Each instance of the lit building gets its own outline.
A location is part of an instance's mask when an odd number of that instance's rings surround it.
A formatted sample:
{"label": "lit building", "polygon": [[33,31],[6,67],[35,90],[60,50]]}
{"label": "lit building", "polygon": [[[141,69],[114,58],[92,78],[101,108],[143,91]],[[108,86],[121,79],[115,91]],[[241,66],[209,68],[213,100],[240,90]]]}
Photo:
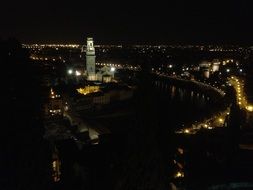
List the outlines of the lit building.
{"label": "lit building", "polygon": [[104,66],[98,71],[97,76],[97,80],[105,83],[110,82],[111,82],[114,77],[115,68],[113,67]]}
{"label": "lit building", "polygon": [[78,93],[85,95],[92,93],[99,92],[100,90],[99,86],[87,86],[83,88],[79,88],[77,89]]}
{"label": "lit building", "polygon": [[71,109],[75,109],[77,111],[81,111],[90,110],[94,108],[114,102],[118,102],[128,100],[132,98],[134,89],[124,85],[120,85],[117,83],[111,84],[113,83],[108,83],[103,85],[106,85],[104,86],[88,86],[76,89],[77,93],[73,93],[69,99],[68,100],[68,105],[70,105]]}
{"label": "lit building", "polygon": [[91,81],[92,81],[96,80],[96,76],[95,59],[95,50],[93,42],[93,38],[87,38],[86,56],[86,63],[87,79]]}
{"label": "lit building", "polygon": [[63,101],[60,95],[55,93],[52,88],[50,91],[50,95],[48,101],[45,106],[45,116],[47,119],[60,118],[63,116]]}
{"label": "lit building", "polygon": [[56,182],[60,181],[61,171],[60,172],[61,168],[61,164],[58,154],[59,154],[57,149],[56,148],[55,146],[54,149],[54,150],[52,154],[52,177],[54,182]]}
{"label": "lit building", "polygon": [[209,69],[204,69],[203,71],[203,75],[205,78],[209,78],[210,77],[210,73]]}
{"label": "lit building", "polygon": [[214,72],[219,71],[219,68],[220,64],[219,60],[215,59],[214,59],[212,63],[212,71]]}
{"label": "lit building", "polygon": [[210,77],[210,65],[212,64],[208,63],[210,62],[204,61],[203,62],[199,64],[199,68],[201,73],[202,73],[203,77],[208,78]]}

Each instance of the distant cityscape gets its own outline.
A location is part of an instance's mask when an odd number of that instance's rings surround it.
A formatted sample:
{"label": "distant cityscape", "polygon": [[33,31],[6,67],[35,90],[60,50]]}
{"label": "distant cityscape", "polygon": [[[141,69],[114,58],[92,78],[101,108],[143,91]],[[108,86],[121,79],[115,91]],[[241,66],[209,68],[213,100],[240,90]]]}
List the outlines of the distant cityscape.
{"label": "distant cityscape", "polygon": [[[41,118],[41,144],[46,147],[41,153],[48,155],[44,160],[47,169],[44,173],[47,185],[56,189],[70,189],[76,185],[76,189],[98,189],[102,187],[111,188],[121,183],[134,190],[138,183],[132,185],[124,182],[135,179],[135,173],[145,178],[144,187],[151,178],[151,184],[166,183],[170,189],[214,189],[220,185],[235,185],[249,188],[253,187],[250,172],[253,168],[252,161],[253,151],[253,98],[252,85],[253,51],[252,47],[206,45],[97,45],[92,37],[87,37],[83,44],[27,44],[17,45],[12,49],[2,49],[6,54],[4,58],[11,66],[8,70],[15,73],[7,76],[14,82],[7,85],[8,96],[22,105],[24,98],[29,106],[30,96],[38,99],[33,103],[41,108],[36,118]],[[14,57],[20,54],[25,58]],[[24,76],[29,78],[23,83]],[[152,172],[146,170],[152,166]],[[12,61],[12,56],[19,61]],[[33,95],[38,90],[39,96]],[[16,63],[23,62],[22,67]],[[27,90],[21,90],[24,85]],[[12,92],[17,87],[16,93]]]}
{"label": "distant cityscape", "polygon": [[173,1],[115,1],[81,0],[73,1],[55,0],[49,1],[1,1],[0,59],[1,67],[1,99],[0,190],[235,190],[253,189],[253,40],[252,13],[253,1],[226,0],[214,1],[183,0]]}

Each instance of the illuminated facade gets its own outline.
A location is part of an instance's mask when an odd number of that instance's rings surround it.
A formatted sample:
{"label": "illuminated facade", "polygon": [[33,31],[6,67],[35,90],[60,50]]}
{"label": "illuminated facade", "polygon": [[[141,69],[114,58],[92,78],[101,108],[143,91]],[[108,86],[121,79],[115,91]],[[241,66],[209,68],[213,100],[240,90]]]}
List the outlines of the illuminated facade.
{"label": "illuminated facade", "polygon": [[85,95],[92,93],[99,92],[100,90],[99,86],[85,86],[87,87],[77,89],[78,93]]}
{"label": "illuminated facade", "polygon": [[99,70],[96,75],[98,81],[105,82],[103,83],[111,82],[114,77],[115,67],[112,67],[104,66],[100,69]]}
{"label": "illuminated facade", "polygon": [[214,72],[219,71],[220,61],[216,59],[214,59],[212,63],[212,72]]}
{"label": "illuminated facade", "polygon": [[60,181],[61,171],[60,172],[61,167],[61,163],[58,155],[58,149],[57,151],[56,147],[54,147],[54,151],[52,155],[52,177],[54,182],[56,182]]}
{"label": "illuminated facade", "polygon": [[50,91],[50,93],[49,98],[47,103],[45,105],[45,117],[48,119],[57,118],[61,118],[63,114],[63,101],[60,95],[56,94],[53,90],[52,88]]}
{"label": "illuminated facade", "polygon": [[96,76],[95,61],[95,50],[93,42],[93,38],[87,38],[86,56],[86,63],[87,79],[91,81],[92,81],[96,80]]}

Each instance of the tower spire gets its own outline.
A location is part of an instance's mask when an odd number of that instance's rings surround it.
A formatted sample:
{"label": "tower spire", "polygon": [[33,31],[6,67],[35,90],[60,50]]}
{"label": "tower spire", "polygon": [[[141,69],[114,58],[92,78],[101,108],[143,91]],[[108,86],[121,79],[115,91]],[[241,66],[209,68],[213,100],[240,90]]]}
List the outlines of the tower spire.
{"label": "tower spire", "polygon": [[86,55],[86,69],[88,77],[86,78],[89,80],[96,80],[95,65],[95,50],[93,40],[94,39],[89,37],[87,38]]}

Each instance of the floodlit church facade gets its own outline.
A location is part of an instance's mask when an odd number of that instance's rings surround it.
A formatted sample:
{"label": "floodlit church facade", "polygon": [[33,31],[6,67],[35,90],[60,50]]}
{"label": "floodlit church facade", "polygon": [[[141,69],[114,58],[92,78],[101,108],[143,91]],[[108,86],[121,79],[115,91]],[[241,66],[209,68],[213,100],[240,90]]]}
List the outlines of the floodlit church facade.
{"label": "floodlit church facade", "polygon": [[110,82],[114,77],[114,70],[110,68],[105,66],[102,68],[96,73],[96,66],[95,59],[96,59],[94,43],[93,38],[88,37],[87,39],[86,54],[86,68],[87,80],[89,81],[93,81]]}

